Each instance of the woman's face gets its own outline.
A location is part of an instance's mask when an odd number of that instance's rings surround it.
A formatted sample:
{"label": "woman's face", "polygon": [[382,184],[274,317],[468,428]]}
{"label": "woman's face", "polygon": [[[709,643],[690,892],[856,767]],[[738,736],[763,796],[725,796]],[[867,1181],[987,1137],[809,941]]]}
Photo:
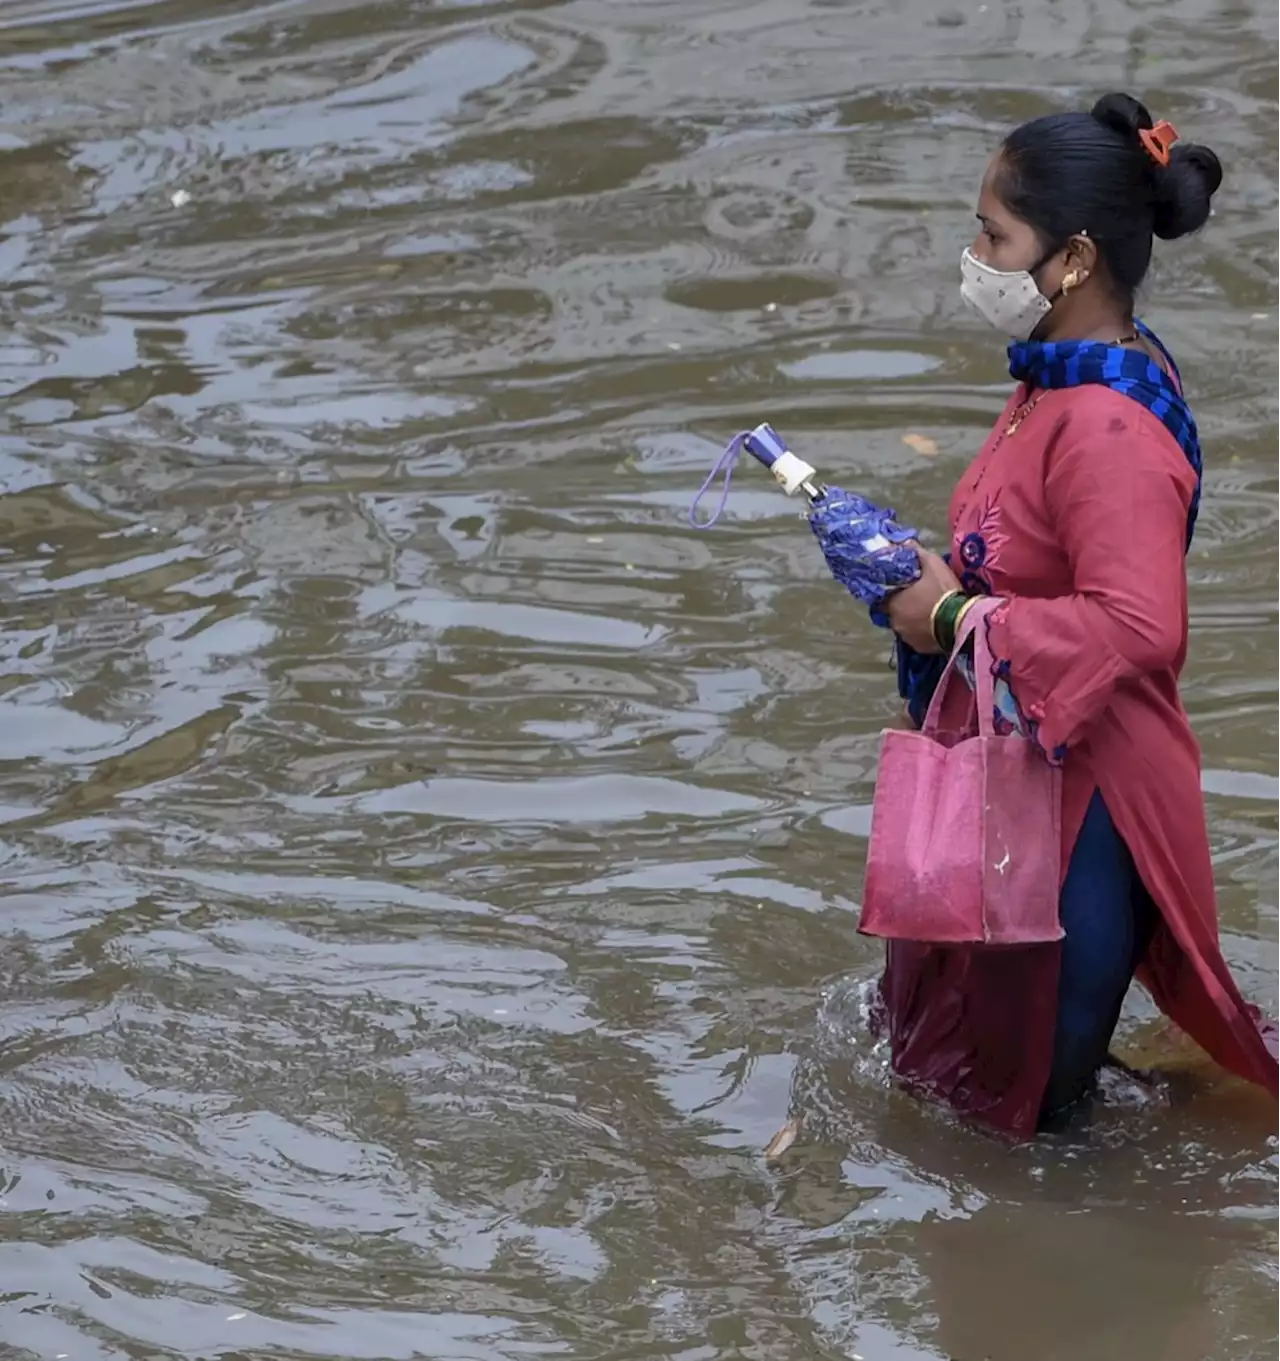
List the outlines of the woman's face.
{"label": "woman's face", "polygon": [[1000,159],[998,154],[989,165],[981,187],[977,210],[979,228],[971,247],[973,255],[986,266],[1003,271],[1028,270],[1039,264],[1044,253],[1034,229],[1027,223],[1014,217],[997,196],[993,188]]}

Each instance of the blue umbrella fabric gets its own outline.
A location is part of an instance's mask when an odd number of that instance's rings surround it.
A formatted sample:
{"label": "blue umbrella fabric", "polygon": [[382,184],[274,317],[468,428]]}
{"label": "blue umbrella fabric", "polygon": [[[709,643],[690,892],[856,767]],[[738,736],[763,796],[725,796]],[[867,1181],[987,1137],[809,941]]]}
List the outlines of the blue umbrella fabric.
{"label": "blue umbrella fabric", "polygon": [[879,507],[860,495],[830,486],[812,505],[808,519],[832,577],[847,589],[852,596],[869,609],[872,622],[881,628],[890,626],[885,607],[888,596],[920,579],[921,566],[914,542],[919,539],[917,529],[899,524],[894,509]]}
{"label": "blue umbrella fabric", "polygon": [[[888,628],[889,620],[884,608],[890,594],[918,580],[922,572],[915,544],[919,531],[898,523],[895,510],[879,507],[860,495],[816,482],[811,467],[796,458],[773,429],[765,424],[736,435],[721,454],[691,505],[688,518],[695,529],[706,529],[715,524],[726,505],[734,467],[744,449],[771,472],[789,494],[801,490],[810,502],[808,520],[832,576],[869,610],[873,624]],[[698,519],[697,506],[719,477],[722,481],[719,503],[707,519]]]}

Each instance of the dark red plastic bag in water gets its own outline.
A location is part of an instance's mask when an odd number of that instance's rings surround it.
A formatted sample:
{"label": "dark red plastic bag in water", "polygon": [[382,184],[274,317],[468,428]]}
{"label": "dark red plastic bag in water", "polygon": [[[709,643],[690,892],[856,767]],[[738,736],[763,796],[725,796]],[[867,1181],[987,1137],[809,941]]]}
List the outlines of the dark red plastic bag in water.
{"label": "dark red plastic bag in water", "polygon": [[[890,731],[885,734],[876,784],[860,931],[873,936],[932,944],[1025,945],[1060,941],[1061,772],[1025,737],[996,735],[991,657],[986,640],[985,617],[991,603],[982,602],[970,608],[951,660],[939,683],[921,732]],[[976,696],[956,670],[959,654],[971,642]]]}

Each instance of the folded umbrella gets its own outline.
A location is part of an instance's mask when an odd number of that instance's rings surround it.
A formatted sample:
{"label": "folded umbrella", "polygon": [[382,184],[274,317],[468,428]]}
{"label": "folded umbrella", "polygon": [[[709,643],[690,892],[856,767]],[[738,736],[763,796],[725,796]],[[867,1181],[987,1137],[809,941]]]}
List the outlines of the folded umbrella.
{"label": "folded umbrella", "polygon": [[[808,520],[833,577],[870,610],[873,623],[885,628],[890,623],[883,607],[890,595],[919,579],[922,570],[914,544],[919,535],[915,529],[898,524],[895,510],[879,507],[860,495],[817,482],[814,468],[793,454],[768,423],[733,437],[694,499],[689,515],[691,525],[701,530],[715,525],[726,504],[734,466],[743,449],[767,468],[789,496],[801,491],[810,503]],[[719,504],[709,518],[698,520],[697,507],[718,476],[723,478]]]}

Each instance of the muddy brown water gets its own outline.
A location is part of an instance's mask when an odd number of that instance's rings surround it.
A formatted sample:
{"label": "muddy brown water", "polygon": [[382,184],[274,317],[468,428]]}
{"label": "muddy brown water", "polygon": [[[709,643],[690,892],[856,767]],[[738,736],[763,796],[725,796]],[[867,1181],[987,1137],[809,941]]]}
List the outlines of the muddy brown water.
{"label": "muddy brown water", "polygon": [[[449,4],[415,0],[6,0],[0,11],[0,602],[0,1355],[7,1359],[304,1358],[1083,1361],[1246,1361],[1275,1355],[1276,1145],[1272,1110],[1196,1062],[1135,997],[1121,1048],[1171,1074],[1154,1095],[1114,1084],[1088,1127],[1010,1154],[892,1092],[858,1019],[876,952],[854,932],[878,729],[894,708],[884,645],[828,581],[792,505],[745,470],[720,528],[697,536],[681,518],[719,443],[742,424],[770,418],[824,472],[939,528],[949,490],[1004,398],[1000,345],[960,313],[956,271],[984,158],[1008,122],[1126,87],[1222,154],[1229,180],[1203,238],[1161,247],[1145,313],[1181,357],[1203,426],[1210,470],[1192,571],[1193,647],[1184,693],[1201,739],[1226,949],[1253,999],[1276,994],[1277,773],[1276,30],[1265,0],[758,0]],[[794,1112],[806,1132],[775,1165],[759,1150]]]}

